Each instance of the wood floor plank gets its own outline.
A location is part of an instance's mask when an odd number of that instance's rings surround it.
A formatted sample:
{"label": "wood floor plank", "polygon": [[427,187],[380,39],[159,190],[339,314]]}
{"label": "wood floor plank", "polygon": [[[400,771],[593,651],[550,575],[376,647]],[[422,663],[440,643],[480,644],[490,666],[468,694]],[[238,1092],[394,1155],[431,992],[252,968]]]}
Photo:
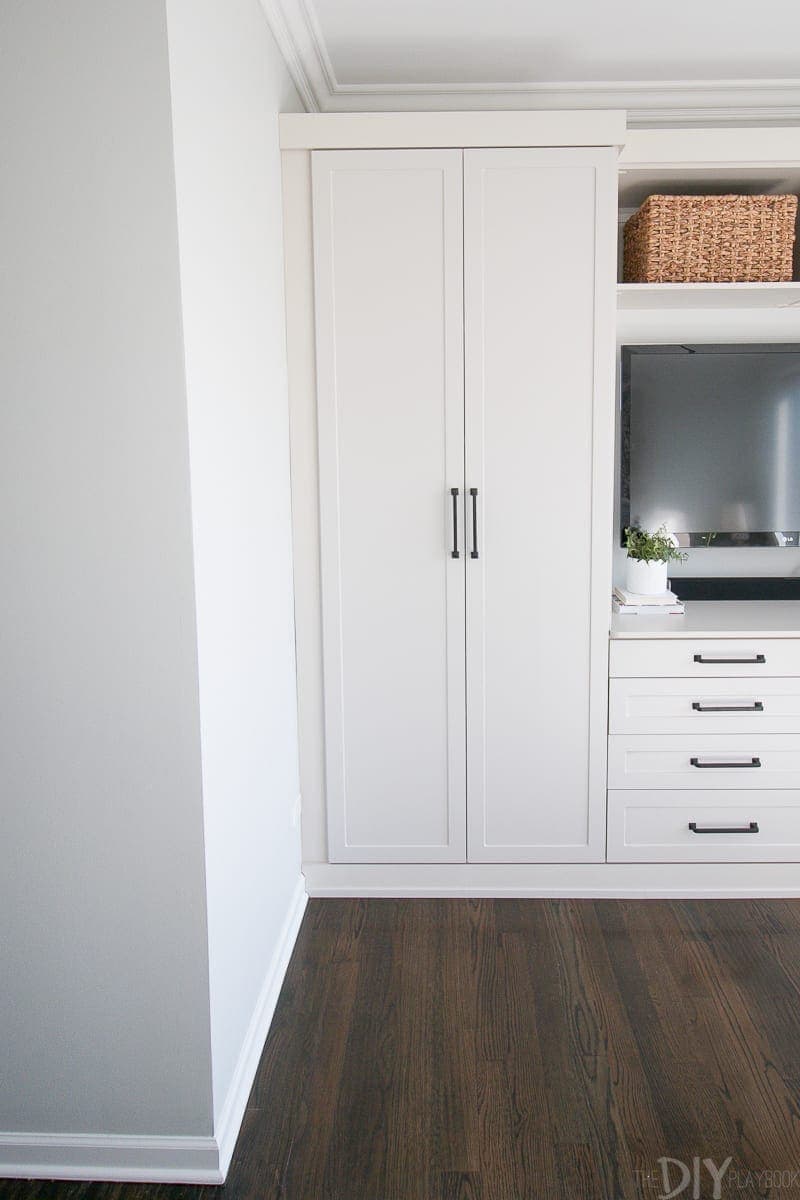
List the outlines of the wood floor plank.
{"label": "wood floor plank", "polygon": [[[755,926],[751,927],[749,936],[742,937],[741,926],[747,919],[739,901],[717,906],[706,915],[705,924],[712,932],[712,945],[718,969],[714,977],[718,985],[721,980],[729,980],[740,1004],[757,1013],[759,1027],[767,1024],[774,1034],[770,1050],[783,1074],[797,1070],[796,1048],[800,1035],[800,1012],[796,979],[800,976],[800,933],[790,941],[787,937],[767,939]],[[730,904],[738,905],[735,914],[730,911]],[[739,923],[738,931],[731,923],[737,919]]]}
{"label": "wood floor plank", "polygon": [[[433,900],[428,905],[406,909],[395,943],[397,961],[396,984],[398,990],[397,1027],[394,1049],[394,1072],[392,1084],[386,1095],[387,1136],[382,1191],[387,1200],[395,1195],[413,1200],[429,1200],[430,1174],[434,1137],[432,1120],[435,1077],[441,1060],[441,1034],[437,1015],[442,996],[437,975],[436,932],[439,919],[439,902]],[[403,1180],[403,1192],[398,1191],[398,1180]]]}
{"label": "wood floor plank", "polygon": [[479,1188],[476,1178],[480,1168],[477,1096],[477,1039],[476,1035],[477,979],[473,966],[472,931],[468,901],[440,901],[434,933],[436,950],[439,1001],[435,1008],[436,1059],[434,1069],[432,1106],[433,1154],[432,1171],[443,1178],[453,1176],[442,1188],[453,1187],[453,1178],[469,1177],[464,1187]]}
{"label": "wood floor plank", "polygon": [[329,1100],[334,1105],[333,1124],[326,1162],[326,1196],[345,1196],[356,1180],[364,1200],[386,1196],[386,1200],[395,1200],[385,1188],[389,1140],[400,1132],[389,1128],[390,1096],[396,1084],[400,986],[397,935],[387,935],[380,929],[364,937],[360,959],[354,1018],[339,1034],[344,1046],[344,1064],[338,1090]]}
{"label": "wood floor plank", "polygon": [[[311,1195],[325,1196],[325,1183],[337,1109],[336,1099],[345,1066],[346,1043],[340,1032],[353,1021],[359,968],[357,963],[342,963],[331,967],[327,973],[327,982],[315,1020],[310,1025],[313,1034],[306,1043],[302,1063],[294,1077],[288,1077],[277,1109],[274,1095],[266,1097],[268,1106],[252,1124],[254,1141],[263,1144],[270,1140],[274,1148],[268,1157],[275,1164],[276,1200],[306,1187]],[[285,1070],[286,1058],[276,1053],[273,1059],[281,1073]],[[309,1105],[308,1096],[328,1098],[329,1102]],[[258,1176],[252,1182],[257,1191],[247,1194],[259,1194]],[[260,1194],[267,1200],[264,1190],[262,1183]]]}
{"label": "wood floor plank", "polygon": [[613,1195],[621,1197],[637,1196],[636,1179],[659,1154],[666,1141],[646,1076],[642,1073],[637,1042],[618,989],[604,941],[596,905],[583,901],[562,901],[548,907],[565,982],[566,999],[573,1016],[571,1033],[576,1059],[583,1073],[583,1087],[589,1102],[597,1148],[596,1169],[601,1170]]}
{"label": "wood floor plank", "polygon": [[[795,1079],[800,1043],[800,1008],[797,997],[784,973],[759,938],[720,933],[715,910],[692,911],[695,926],[705,928],[709,934],[700,964],[707,976],[709,991],[707,1023],[713,1023],[717,1035],[714,1044],[717,1067],[731,1101],[734,1097],[741,1141],[762,1164],[771,1161],[785,1143],[800,1145],[800,1100]],[[741,911],[741,920],[746,922],[746,912]],[[788,1006],[793,994],[794,1006]]]}
{"label": "wood floor plank", "polygon": [[478,1080],[477,1097],[477,1111],[479,1127],[479,1146],[483,1200],[506,1200],[515,1195],[516,1181],[509,1139],[512,1120],[512,1111],[507,1077],[504,1063],[498,1060],[479,1057],[477,1065]]}
{"label": "wood floor plank", "polygon": [[524,919],[519,928],[519,935],[531,945],[532,956],[528,961],[528,978],[535,1006],[536,1027],[540,1031],[538,1050],[544,1086],[547,1092],[551,1126],[555,1140],[578,1146],[589,1141],[591,1134],[591,1122],[588,1099],[581,1087],[580,1071],[574,1059],[570,1042],[571,1015],[565,996],[565,989],[552,922],[548,919],[548,902],[536,902],[523,909]]}
{"label": "wood floor plank", "polygon": [[478,1056],[485,1062],[505,1062],[511,1047],[499,935],[496,922],[496,907],[492,901],[478,900],[468,902],[465,912],[468,923],[470,955],[469,966],[470,976],[474,984],[474,1021]]}
{"label": "wood floor plank", "polygon": [[[709,978],[703,967],[709,948],[705,938],[701,937],[688,919],[686,906],[663,903],[647,907],[643,917],[643,929],[637,931],[637,942],[648,959],[648,989],[651,1001],[659,1017],[661,1044],[676,1063],[680,1063],[686,1080],[690,1082],[696,1110],[707,1114],[706,1131],[714,1129],[722,1143],[731,1149],[740,1142],[741,1126],[737,1111],[731,1106],[730,1077],[720,1070],[720,1056],[727,1054],[728,1032],[722,1025],[710,989]],[[644,937],[644,927],[650,928],[650,939]]]}
{"label": "wood floor plank", "polygon": [[484,1196],[480,1176],[474,1173],[454,1172],[445,1172],[440,1177],[438,1182],[435,1186],[435,1194],[438,1200],[484,1200]]}
{"label": "wood floor plank", "polygon": [[510,1122],[506,1140],[513,1167],[514,1188],[512,1194],[523,1195],[534,1177],[543,1195],[559,1194],[560,1177],[554,1142],[558,1122],[552,1108],[541,1052],[543,1033],[536,1001],[537,988],[536,949],[530,938],[520,933],[505,933],[501,935],[509,1010],[509,1022],[513,1049],[505,1063],[505,1074]]}
{"label": "wood floor plank", "polygon": [[[665,1138],[664,1155],[675,1157],[692,1146],[690,1158],[706,1145],[711,1156],[729,1143],[730,1133],[725,1115],[706,1089],[707,1075],[696,1044],[685,1038],[685,1021],[682,1006],[672,1007],[654,1002],[650,982],[658,968],[652,945],[643,942],[637,925],[638,905],[631,902],[600,902],[598,913],[616,980],[639,1050],[640,1070],[652,1097]],[[675,1055],[675,1046],[685,1045],[684,1054]]]}

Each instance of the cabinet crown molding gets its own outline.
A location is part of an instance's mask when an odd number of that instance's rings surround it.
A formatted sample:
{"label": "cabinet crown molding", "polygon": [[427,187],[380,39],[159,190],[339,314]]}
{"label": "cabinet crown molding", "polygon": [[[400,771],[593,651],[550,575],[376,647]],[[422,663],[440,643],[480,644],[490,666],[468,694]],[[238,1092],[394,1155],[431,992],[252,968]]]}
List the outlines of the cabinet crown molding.
{"label": "cabinet crown molding", "polygon": [[279,116],[281,150],[338,149],[448,148],[608,146],[622,148],[626,139],[626,113],[620,109],[603,111],[491,112],[292,113]]}

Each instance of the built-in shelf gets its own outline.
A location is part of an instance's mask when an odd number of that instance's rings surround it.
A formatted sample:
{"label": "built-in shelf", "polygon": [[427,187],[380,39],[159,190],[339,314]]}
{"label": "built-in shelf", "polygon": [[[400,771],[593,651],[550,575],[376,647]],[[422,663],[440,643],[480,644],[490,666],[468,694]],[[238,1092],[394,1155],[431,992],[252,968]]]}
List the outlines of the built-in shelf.
{"label": "built-in shelf", "polygon": [[[611,639],[683,639],[696,637],[709,638],[775,638],[800,636],[800,601],[687,601],[686,614],[678,616],[632,616],[628,614],[614,614],[611,619]],[[680,592],[680,581],[677,577],[673,582]]]}
{"label": "built-in shelf", "polygon": [[786,283],[733,283],[655,284],[623,283],[618,285],[618,308],[628,310],[689,309],[761,309],[800,308],[800,282]]}

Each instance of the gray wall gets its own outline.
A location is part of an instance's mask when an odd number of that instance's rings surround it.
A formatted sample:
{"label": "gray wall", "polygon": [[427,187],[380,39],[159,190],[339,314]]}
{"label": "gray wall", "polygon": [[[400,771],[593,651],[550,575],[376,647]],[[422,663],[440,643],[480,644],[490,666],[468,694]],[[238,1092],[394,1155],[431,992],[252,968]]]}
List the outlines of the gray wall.
{"label": "gray wall", "polygon": [[0,1130],[204,1134],[212,1129],[209,1014],[197,679],[188,460],[164,0],[5,0],[0,8],[0,109],[2,120],[0,223],[0,779],[3,836],[0,881]]}

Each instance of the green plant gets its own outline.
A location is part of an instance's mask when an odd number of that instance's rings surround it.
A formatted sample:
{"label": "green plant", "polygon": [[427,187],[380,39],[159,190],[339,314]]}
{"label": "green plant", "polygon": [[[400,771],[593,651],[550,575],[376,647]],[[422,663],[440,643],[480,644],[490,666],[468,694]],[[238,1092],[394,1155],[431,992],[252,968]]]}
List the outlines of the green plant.
{"label": "green plant", "polygon": [[625,529],[625,545],[629,558],[639,561],[648,562],[662,562],[685,561],[688,556],[677,548],[672,537],[663,524],[656,532],[649,532],[637,527],[629,527]]}

